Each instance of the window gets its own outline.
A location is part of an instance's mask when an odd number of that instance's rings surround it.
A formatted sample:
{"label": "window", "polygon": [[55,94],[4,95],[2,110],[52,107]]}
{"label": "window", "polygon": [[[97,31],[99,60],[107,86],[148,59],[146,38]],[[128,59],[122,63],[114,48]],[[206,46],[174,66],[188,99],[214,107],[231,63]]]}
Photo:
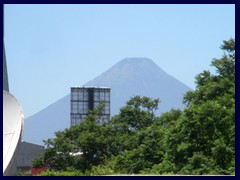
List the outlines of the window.
{"label": "window", "polygon": [[76,92],[72,92],[71,95],[71,100],[77,100],[78,98],[78,93]]}
{"label": "window", "polygon": [[71,102],[71,113],[77,113],[78,107],[78,106],[77,102]]}

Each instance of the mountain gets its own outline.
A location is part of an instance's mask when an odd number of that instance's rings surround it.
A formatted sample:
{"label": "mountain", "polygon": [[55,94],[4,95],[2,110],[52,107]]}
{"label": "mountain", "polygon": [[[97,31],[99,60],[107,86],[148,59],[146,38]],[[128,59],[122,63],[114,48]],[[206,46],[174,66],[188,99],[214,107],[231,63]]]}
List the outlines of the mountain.
{"label": "mountain", "polygon": [[[85,84],[87,86],[106,86],[111,87],[111,116],[116,115],[121,107],[125,105],[125,102],[135,95],[147,96],[153,98],[160,98],[159,110],[157,112],[158,115],[171,109],[172,108],[183,108],[182,99],[184,93],[191,89],[167,73],[159,67],[151,60],[147,58],[125,58],[97,77]],[[45,139],[54,137],[54,132],[70,127],[70,94],[69,94],[32,116],[25,120],[25,127],[24,140],[42,145],[42,140]]]}
{"label": "mountain", "polygon": [[118,113],[121,106],[123,106],[126,101],[129,100],[130,96],[137,95],[147,96],[153,98],[159,98],[161,102],[159,105],[159,112],[164,112],[171,109],[172,107],[179,108],[183,108],[182,100],[182,96],[186,91],[191,90],[187,86],[168,74],[155,64],[152,60],[145,58],[126,58],[121,61],[102,74],[86,84],[89,86],[93,85],[98,86],[111,86],[111,103],[112,109],[111,113],[114,115]]}
{"label": "mountain", "polygon": [[24,120],[23,140],[29,142],[42,145],[43,144],[43,140],[54,137],[54,132],[58,131],[59,130],[63,130],[66,128],[70,127],[70,95],[68,95],[64,97],[53,103],[37,113]]}

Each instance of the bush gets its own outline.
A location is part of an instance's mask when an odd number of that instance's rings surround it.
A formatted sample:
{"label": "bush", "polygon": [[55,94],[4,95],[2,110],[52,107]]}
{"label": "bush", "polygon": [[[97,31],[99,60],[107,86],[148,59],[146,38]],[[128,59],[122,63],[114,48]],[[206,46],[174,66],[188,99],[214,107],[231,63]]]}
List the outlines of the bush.
{"label": "bush", "polygon": [[79,171],[74,171],[70,172],[64,171],[56,172],[47,170],[47,171],[41,173],[36,176],[85,176],[87,175]]}

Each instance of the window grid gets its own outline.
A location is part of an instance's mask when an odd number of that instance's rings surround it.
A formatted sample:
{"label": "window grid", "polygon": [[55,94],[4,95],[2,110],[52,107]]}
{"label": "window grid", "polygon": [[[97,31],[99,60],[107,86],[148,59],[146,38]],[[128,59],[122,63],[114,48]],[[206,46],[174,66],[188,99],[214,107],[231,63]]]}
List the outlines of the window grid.
{"label": "window grid", "polygon": [[[92,97],[92,101],[93,105],[90,107],[96,108],[102,101],[105,105],[105,106],[102,112],[100,112],[100,117],[98,121],[98,124],[103,124],[109,121],[110,117],[110,88],[92,87],[74,87],[76,88],[71,88],[71,126],[73,126],[79,124],[85,119],[88,114],[88,111],[90,106],[89,102],[91,102],[91,99],[88,99]],[[92,92],[93,94],[92,96],[88,96],[91,95],[88,93]]]}

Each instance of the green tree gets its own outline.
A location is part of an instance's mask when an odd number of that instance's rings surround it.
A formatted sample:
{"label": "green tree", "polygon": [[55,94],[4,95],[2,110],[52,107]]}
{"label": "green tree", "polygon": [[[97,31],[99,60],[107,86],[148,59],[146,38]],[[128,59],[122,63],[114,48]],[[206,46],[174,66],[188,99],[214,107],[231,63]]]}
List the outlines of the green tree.
{"label": "green tree", "polygon": [[163,157],[164,151],[162,147],[161,141],[160,141],[164,133],[163,128],[159,127],[154,124],[150,126],[145,128],[138,131],[136,137],[136,141],[137,145],[132,149],[123,151],[123,153],[119,154],[114,160],[114,171],[124,173],[139,173],[144,170],[147,169],[151,169],[151,167],[155,164],[160,162],[162,157]]}
{"label": "green tree", "polygon": [[[106,125],[98,125],[98,118],[99,120],[98,114],[100,110],[103,106],[99,106],[99,107],[89,112],[89,114],[83,122],[79,125],[73,126],[64,130],[65,131],[59,131],[55,133],[56,138],[49,139],[44,142],[46,147],[43,154],[37,159],[33,163],[34,166],[46,166],[53,170],[64,171],[70,168],[79,170],[84,171],[91,168],[91,166],[100,164],[107,158],[111,156],[115,153],[114,149],[113,138],[114,138],[112,126]],[[74,156],[74,153],[78,152],[81,151],[82,155],[78,156]]]}
{"label": "green tree", "polygon": [[120,154],[125,150],[131,150],[135,148],[139,145],[138,142],[138,131],[142,130],[150,126],[155,122],[157,118],[155,115],[155,111],[158,109],[159,99],[152,99],[148,97],[135,96],[131,98],[130,99],[130,100],[126,102],[126,105],[120,109],[120,113],[112,118],[109,124],[110,124],[114,127],[115,131],[115,137],[117,137],[116,141],[115,142],[116,151]]}
{"label": "green tree", "polygon": [[221,47],[225,54],[219,59],[213,59],[212,64],[216,69],[217,73],[213,75],[208,71],[204,71],[196,76],[196,90],[187,92],[184,97],[184,101],[187,106],[184,110],[181,116],[171,128],[166,133],[165,139],[166,153],[166,160],[174,164],[175,169],[173,173],[182,173],[205,174],[211,173],[222,174],[230,174],[234,173],[235,161],[235,80],[235,39],[231,39],[228,41],[224,41],[224,43]]}
{"label": "green tree", "polygon": [[120,113],[113,118],[112,122],[118,130],[124,131],[125,132],[136,131],[140,129],[145,128],[149,126],[153,123],[154,123],[156,119],[155,115],[155,111],[158,109],[159,99],[152,99],[148,97],[133,96],[128,102],[127,101],[126,106],[125,106],[120,109]]}

